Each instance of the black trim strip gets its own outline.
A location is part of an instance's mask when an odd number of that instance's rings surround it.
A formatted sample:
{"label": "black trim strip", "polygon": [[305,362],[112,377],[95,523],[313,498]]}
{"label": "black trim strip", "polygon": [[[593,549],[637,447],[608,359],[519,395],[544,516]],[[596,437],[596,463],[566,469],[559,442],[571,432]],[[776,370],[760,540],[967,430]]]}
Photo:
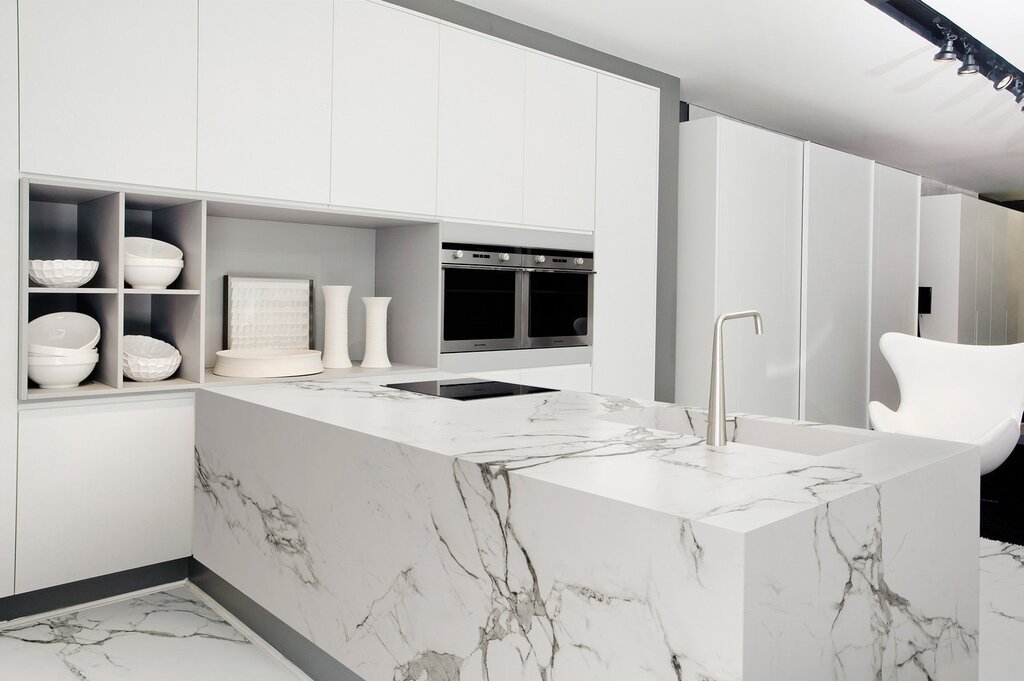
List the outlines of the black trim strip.
{"label": "black trim strip", "polygon": [[242,622],[293,664],[316,681],[365,681],[345,666],[193,557],[188,561],[188,576],[189,580]]}
{"label": "black trim strip", "polygon": [[15,595],[0,599],[0,621],[4,621],[41,614],[51,611],[84,604],[174,582],[185,580],[188,575],[188,558],[184,557],[155,564]]}

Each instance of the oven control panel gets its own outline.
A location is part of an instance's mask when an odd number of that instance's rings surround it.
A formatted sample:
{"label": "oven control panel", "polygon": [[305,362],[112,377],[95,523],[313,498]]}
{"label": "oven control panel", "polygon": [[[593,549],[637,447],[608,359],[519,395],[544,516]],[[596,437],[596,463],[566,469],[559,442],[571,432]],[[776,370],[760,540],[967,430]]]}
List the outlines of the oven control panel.
{"label": "oven control panel", "polygon": [[589,252],[563,251],[544,249],[524,249],[524,267],[532,269],[559,270],[572,270],[588,272],[594,270],[594,262],[593,253]]}
{"label": "oven control panel", "polygon": [[491,267],[521,267],[524,265],[521,247],[488,246],[454,243],[443,243],[441,253],[441,265],[449,265]]}

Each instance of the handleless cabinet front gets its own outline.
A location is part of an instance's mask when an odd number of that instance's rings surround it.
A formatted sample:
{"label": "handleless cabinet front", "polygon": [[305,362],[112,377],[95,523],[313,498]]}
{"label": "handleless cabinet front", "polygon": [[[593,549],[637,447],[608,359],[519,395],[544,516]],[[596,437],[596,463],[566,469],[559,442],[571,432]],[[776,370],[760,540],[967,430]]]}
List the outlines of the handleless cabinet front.
{"label": "handleless cabinet front", "polygon": [[440,66],[438,156],[438,213],[445,217],[512,223],[523,223],[523,208],[525,51],[493,39],[442,25],[440,39]]}
{"label": "handleless cabinet front", "polygon": [[204,191],[321,203],[329,202],[330,186],[333,0],[200,0],[199,13],[198,188]]}
{"label": "handleless cabinet front", "polygon": [[196,93],[197,3],[193,0],[89,0],[21,0],[18,4],[20,75],[20,155],[22,171],[109,181],[192,189],[196,186]]}
{"label": "handleless cabinet front", "polygon": [[23,410],[19,417],[16,571],[15,592],[21,593],[185,557],[191,555],[192,492],[194,475],[194,426],[193,397],[161,399],[82,406],[65,406]]}
{"label": "handleless cabinet front", "polygon": [[436,212],[439,23],[406,12],[365,1],[335,0],[331,204],[432,215]]}

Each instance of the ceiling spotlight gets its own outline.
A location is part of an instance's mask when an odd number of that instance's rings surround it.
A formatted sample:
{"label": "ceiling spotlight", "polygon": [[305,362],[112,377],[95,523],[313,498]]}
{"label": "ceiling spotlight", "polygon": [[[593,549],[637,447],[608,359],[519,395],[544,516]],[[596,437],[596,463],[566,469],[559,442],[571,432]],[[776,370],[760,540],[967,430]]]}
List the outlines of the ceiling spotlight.
{"label": "ceiling spotlight", "polygon": [[[994,89],[999,90],[1005,89],[1014,81],[1014,75],[1007,73],[999,77],[994,79],[993,85]],[[993,75],[998,76],[998,72]]]}
{"label": "ceiling spotlight", "polygon": [[965,54],[963,61],[963,65],[958,69],[957,74],[961,76],[974,75],[979,72],[979,67],[973,53],[969,51]]}
{"label": "ceiling spotlight", "polygon": [[957,56],[955,49],[955,42],[958,36],[946,33],[944,45],[940,47],[939,51],[934,55],[933,60],[941,62],[946,61],[952,61],[956,60]]}

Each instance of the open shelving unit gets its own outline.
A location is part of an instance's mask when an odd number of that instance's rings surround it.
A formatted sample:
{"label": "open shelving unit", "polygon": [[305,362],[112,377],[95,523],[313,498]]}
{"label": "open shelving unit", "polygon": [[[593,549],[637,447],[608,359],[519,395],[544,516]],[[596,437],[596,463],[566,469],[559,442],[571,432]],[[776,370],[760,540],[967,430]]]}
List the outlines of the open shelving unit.
{"label": "open shelving unit", "polygon": [[[402,217],[351,214],[329,207],[295,206],[252,199],[229,200],[194,192],[129,188],[54,178],[24,177],[21,182],[19,335],[19,398],[22,402],[191,390],[203,384],[221,386],[272,381],[325,380],[374,376],[432,368],[421,364],[419,355],[404,357],[400,348],[393,348],[391,369],[329,369],[318,375],[303,377],[244,379],[216,376],[210,369],[220,346],[221,290],[223,275],[312,277],[318,285],[348,280],[363,287],[363,295],[379,295],[373,272],[377,236],[368,240],[353,233],[393,228],[432,227],[425,242],[431,253],[439,247],[436,224]],[[93,373],[74,389],[42,389],[28,380],[26,324],[44,314],[74,310],[94,317],[101,324],[100,359]],[[149,237],[172,243],[183,251],[184,267],[180,276],[165,290],[135,290],[124,282],[124,238]],[[149,335],[174,345],[182,355],[182,364],[173,376],[159,382],[135,382],[122,375],[123,335]],[[49,288],[32,284],[27,276],[29,259],[92,259],[101,263],[93,280],[81,288]],[[429,327],[425,343],[436,342],[436,329]],[[396,337],[406,340],[411,335],[395,328]]]}
{"label": "open shelving unit", "polygon": [[[91,188],[83,188],[23,179],[21,186],[21,267],[19,399],[26,400],[184,389],[198,385],[203,379],[205,235],[206,211],[205,200],[165,197]],[[94,372],[76,388],[57,390],[40,388],[28,379],[26,327],[30,321],[46,314],[70,310],[90,315],[100,323],[99,361]],[[150,237],[173,243],[184,251],[184,268],[176,281],[166,290],[135,290],[124,283],[124,238],[128,236]],[[182,364],[173,376],[160,382],[135,382],[122,376],[122,336],[130,334],[148,335],[173,344],[182,355]],[[59,259],[91,259],[101,263],[93,280],[81,288],[49,288],[32,284],[26,268],[30,259]]]}

